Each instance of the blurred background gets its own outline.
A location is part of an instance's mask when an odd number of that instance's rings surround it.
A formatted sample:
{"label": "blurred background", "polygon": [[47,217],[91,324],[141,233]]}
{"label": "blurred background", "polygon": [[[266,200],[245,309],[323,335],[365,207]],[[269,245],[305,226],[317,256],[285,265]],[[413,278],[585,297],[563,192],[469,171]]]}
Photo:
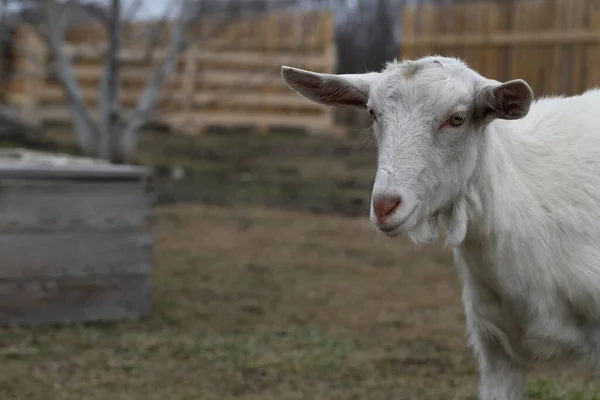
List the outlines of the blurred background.
{"label": "blurred background", "polygon": [[[322,107],[306,101],[286,86],[280,75],[281,64],[332,74],[379,70],[388,61],[434,54],[459,57],[485,76],[499,80],[526,79],[537,95],[576,94],[600,84],[600,0],[443,0],[108,0],[102,1],[0,0],[0,399],[419,399],[475,399],[476,365],[465,343],[460,286],[448,252],[437,245],[416,247],[404,239],[391,240],[375,233],[368,220],[370,195],[376,167],[376,150],[369,135],[367,113]],[[527,384],[530,399],[600,399],[600,384],[581,371],[554,365],[537,370]]]}

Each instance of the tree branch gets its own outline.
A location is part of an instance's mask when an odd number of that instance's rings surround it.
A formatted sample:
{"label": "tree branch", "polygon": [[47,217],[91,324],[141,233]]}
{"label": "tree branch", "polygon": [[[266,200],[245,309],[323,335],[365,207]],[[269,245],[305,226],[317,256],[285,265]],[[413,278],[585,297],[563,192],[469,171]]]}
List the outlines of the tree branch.
{"label": "tree branch", "polygon": [[55,75],[58,81],[65,93],[78,135],[78,142],[84,152],[88,154],[92,154],[97,146],[99,135],[98,129],[87,109],[69,59],[65,53],[64,46],[64,37],[65,25],[61,17],[60,5],[54,0],[45,0],[44,7],[47,33],[45,37],[53,58]]}
{"label": "tree branch", "polygon": [[[148,38],[146,46],[145,45],[144,60],[146,62],[151,62],[154,56],[154,53],[160,41],[165,35],[164,31],[160,29],[153,29],[147,36]],[[166,9],[169,10],[173,8],[174,0],[170,0],[170,1]],[[169,20],[166,17],[165,20]]]}
{"label": "tree branch", "polygon": [[134,20],[137,15],[141,9],[144,2],[144,0],[133,0],[131,4],[127,10],[123,13],[123,17],[128,20]]}
{"label": "tree branch", "polygon": [[106,13],[103,6],[100,1],[95,2],[91,2],[87,4],[82,4],[84,2],[78,1],[73,2],[79,7],[89,16],[98,20],[106,26],[110,24],[110,17]]}
{"label": "tree branch", "polygon": [[143,124],[148,120],[150,112],[152,111],[163,84],[171,72],[177,61],[179,55],[186,45],[186,35],[188,27],[193,19],[194,3],[192,0],[183,0],[177,21],[173,24],[171,40],[168,49],[164,58],[160,65],[155,68],[153,75],[147,84],[138,101],[136,108],[132,114],[131,118],[128,122],[122,137],[120,149],[124,158],[127,159],[131,157],[137,145],[139,131]]}

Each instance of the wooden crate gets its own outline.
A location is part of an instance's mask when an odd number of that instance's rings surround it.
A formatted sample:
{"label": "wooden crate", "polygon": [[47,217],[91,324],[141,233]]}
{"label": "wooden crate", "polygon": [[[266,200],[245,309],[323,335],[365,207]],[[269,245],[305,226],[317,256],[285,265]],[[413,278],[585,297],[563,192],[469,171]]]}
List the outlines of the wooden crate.
{"label": "wooden crate", "polygon": [[34,325],[137,318],[150,313],[150,275],[153,264],[153,202],[152,177],[148,170],[140,167],[99,164],[83,164],[47,165],[5,160],[0,161],[0,297],[0,325]]}

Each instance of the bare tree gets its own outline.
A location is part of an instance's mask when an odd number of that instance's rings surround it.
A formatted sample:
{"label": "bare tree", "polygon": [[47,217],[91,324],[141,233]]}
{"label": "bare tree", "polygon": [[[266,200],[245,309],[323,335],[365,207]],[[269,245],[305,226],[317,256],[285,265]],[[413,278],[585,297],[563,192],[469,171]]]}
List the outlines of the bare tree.
{"label": "bare tree", "polygon": [[74,124],[78,145],[85,154],[104,158],[116,162],[131,161],[138,146],[140,129],[147,121],[154,107],[163,84],[173,69],[179,55],[186,44],[186,32],[194,12],[194,2],[190,0],[181,0],[178,15],[172,23],[171,38],[164,58],[155,68],[133,111],[126,118],[126,122],[122,123],[119,117],[120,110],[118,93],[119,83],[119,63],[118,59],[121,43],[121,11],[122,7],[121,0],[111,0],[108,12],[100,19],[107,33],[107,40],[99,91],[98,116],[95,120],[85,103],[73,67],[72,62],[66,51],[64,37],[67,26],[63,13],[66,3],[55,0],[44,0],[43,5],[44,22],[39,32],[49,49],[53,63],[54,76],[63,90]]}
{"label": "bare tree", "polygon": [[[166,0],[166,11],[178,10],[171,25],[170,41],[162,61],[154,70],[133,110],[125,110],[119,102],[119,76],[121,71],[119,53],[130,46],[127,41],[133,39],[124,33],[124,20],[133,20],[144,4],[144,0],[106,0],[102,1],[70,0],[0,0],[30,8],[33,22],[29,24],[47,46],[51,61],[47,66],[40,60],[34,60],[45,74],[50,74],[62,88],[67,104],[76,135],[77,145],[85,155],[102,157],[116,162],[131,162],[137,148],[141,129],[150,117],[160,94],[162,86],[174,68],[180,53],[188,44],[188,40],[193,40],[195,45],[204,46],[203,40],[209,41],[219,34],[219,30],[226,31],[230,22],[244,14],[260,14],[274,9],[314,7],[333,0]],[[80,55],[66,50],[65,35],[70,20],[81,18],[81,13],[72,14],[73,7],[79,7],[88,13],[90,17],[102,24],[106,33],[106,41],[100,50],[103,57],[101,77],[98,89],[98,107],[96,113],[87,106],[74,70],[74,62]],[[144,46],[137,43],[144,62],[155,58],[154,51],[163,40],[163,29],[159,29],[157,22],[155,30],[152,26],[143,34]],[[209,30],[203,29],[201,35],[190,38],[185,36],[191,21],[207,17],[217,23],[215,28]],[[203,107],[228,101],[225,93],[219,98],[211,98]],[[265,74],[264,85],[272,79],[270,71]],[[93,3],[97,7],[88,7]]]}
{"label": "bare tree", "polygon": [[[130,8],[124,7],[121,0],[108,0],[109,7],[102,7],[90,1],[62,0],[1,0],[0,19],[5,22],[10,12],[24,14],[26,22],[47,46],[52,63],[48,65],[29,49],[19,47],[12,39],[10,30],[7,23],[0,25],[0,44],[9,41],[13,50],[37,65],[43,74],[52,76],[59,84],[65,96],[76,134],[77,144],[80,150],[87,155],[100,157],[116,162],[131,161],[138,145],[140,129],[148,120],[153,110],[162,86],[173,69],[180,53],[187,44],[186,35],[187,28],[195,16],[196,0],[185,0],[171,1],[167,10],[177,9],[178,13],[171,24],[171,38],[164,57],[153,70],[149,79],[133,110],[127,114],[121,108],[118,95],[119,83],[119,54],[123,44],[122,31],[122,18],[126,13],[130,18],[140,7],[143,1],[133,1]],[[106,42],[101,51],[103,62],[99,90],[99,101],[96,119],[84,101],[80,86],[73,68],[73,61],[78,57],[77,53],[67,52],[65,44],[65,33],[72,16],[66,11],[72,11],[76,6],[91,15],[88,16],[102,24],[106,32]]]}

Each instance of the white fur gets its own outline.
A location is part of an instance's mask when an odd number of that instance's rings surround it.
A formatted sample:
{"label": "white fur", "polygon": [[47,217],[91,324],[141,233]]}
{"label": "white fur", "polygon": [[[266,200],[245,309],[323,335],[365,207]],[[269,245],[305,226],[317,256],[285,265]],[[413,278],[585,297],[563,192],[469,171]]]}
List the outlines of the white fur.
{"label": "white fur", "polygon": [[[446,245],[453,248],[455,266],[462,280],[468,337],[478,357],[480,372],[480,399],[485,400],[521,400],[526,370],[536,361],[563,358],[591,361],[596,367],[600,361],[600,89],[590,90],[578,96],[545,98],[528,103],[526,88],[520,81],[514,87],[522,91],[515,96],[524,106],[521,118],[508,119],[496,114],[482,118],[469,113],[480,107],[482,88],[501,84],[481,76],[456,59],[441,57],[426,57],[420,60],[391,63],[382,72],[355,76],[347,80],[342,76],[319,74],[283,67],[283,78],[298,92],[309,99],[321,103],[372,109],[378,114],[373,128],[379,151],[379,165],[372,193],[393,193],[402,196],[403,202],[386,224],[381,224],[371,215],[372,223],[381,229],[398,226],[387,233],[391,236],[408,235],[416,242],[437,241],[437,219],[446,225]],[[461,108],[468,109],[469,121],[459,128],[438,128],[450,109]],[[308,73],[312,82],[304,83]]]}

